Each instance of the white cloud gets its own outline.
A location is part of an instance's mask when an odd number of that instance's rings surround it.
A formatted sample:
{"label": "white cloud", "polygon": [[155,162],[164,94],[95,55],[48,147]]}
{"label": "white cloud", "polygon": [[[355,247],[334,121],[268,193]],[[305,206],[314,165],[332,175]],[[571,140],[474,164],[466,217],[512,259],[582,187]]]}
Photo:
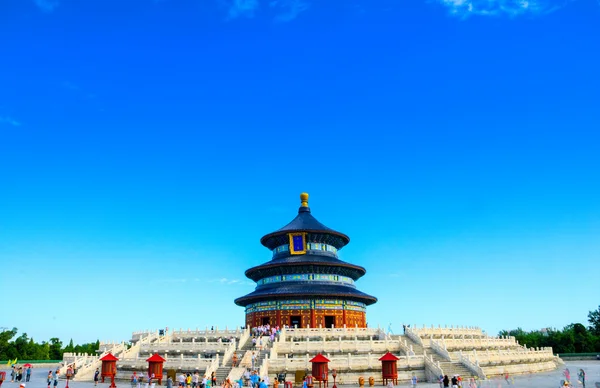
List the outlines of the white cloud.
{"label": "white cloud", "polygon": [[228,17],[231,19],[242,17],[253,18],[256,10],[259,6],[258,0],[231,0],[228,4]]}
{"label": "white cloud", "polygon": [[59,5],[59,1],[55,0],[34,0],[36,5],[43,11],[47,12],[51,12]]}
{"label": "white cloud", "polygon": [[0,124],[4,123],[12,126],[18,127],[22,125],[19,121],[11,117],[7,116],[0,116]]}
{"label": "white cloud", "polygon": [[302,12],[308,9],[310,5],[308,2],[301,0],[274,0],[270,2],[270,7],[274,8],[279,10],[279,13],[276,15],[274,20],[277,22],[288,22],[294,19]]}
{"label": "white cloud", "polygon": [[516,16],[528,14],[542,14],[552,12],[564,6],[565,2],[558,2],[554,0],[438,0],[440,3],[449,8],[451,14],[460,17],[467,17],[473,15],[496,16],[505,15],[512,16]]}

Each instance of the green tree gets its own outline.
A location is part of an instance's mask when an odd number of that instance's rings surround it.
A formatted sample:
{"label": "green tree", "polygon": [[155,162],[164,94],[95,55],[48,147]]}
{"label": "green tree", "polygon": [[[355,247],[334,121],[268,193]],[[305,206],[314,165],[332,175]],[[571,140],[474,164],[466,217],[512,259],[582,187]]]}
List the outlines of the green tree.
{"label": "green tree", "polygon": [[54,360],[58,360],[62,359],[62,353],[63,355],[62,346],[62,342],[57,338],[55,337],[50,339],[49,353],[50,359]]}
{"label": "green tree", "polygon": [[590,311],[588,315],[588,322],[590,323],[589,330],[596,336],[600,336],[600,305],[598,309],[594,311]]}

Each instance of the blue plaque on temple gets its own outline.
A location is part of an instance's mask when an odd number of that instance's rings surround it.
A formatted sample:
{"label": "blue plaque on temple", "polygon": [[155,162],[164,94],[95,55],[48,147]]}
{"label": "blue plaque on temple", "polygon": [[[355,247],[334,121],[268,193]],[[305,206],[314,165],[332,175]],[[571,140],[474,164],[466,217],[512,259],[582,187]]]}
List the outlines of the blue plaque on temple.
{"label": "blue plaque on temple", "polygon": [[289,233],[290,245],[290,253],[293,254],[305,254],[306,252],[306,242],[305,233],[291,233],[290,235]]}

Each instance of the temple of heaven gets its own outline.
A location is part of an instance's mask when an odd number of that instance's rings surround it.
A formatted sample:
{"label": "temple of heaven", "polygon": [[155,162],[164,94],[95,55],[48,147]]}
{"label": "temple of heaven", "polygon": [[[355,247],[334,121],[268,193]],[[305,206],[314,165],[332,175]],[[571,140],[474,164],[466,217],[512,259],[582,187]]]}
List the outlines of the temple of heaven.
{"label": "temple of heaven", "polygon": [[245,276],[257,283],[254,291],[235,300],[236,305],[245,307],[246,317],[246,325],[253,327],[267,324],[281,326],[285,325],[300,327],[366,327],[366,306],[376,303],[377,299],[356,289],[355,282],[366,273],[365,268],[342,261],[338,258],[337,252],[351,241],[348,236],[327,227],[314,218],[308,205],[308,194],[300,194],[301,203],[298,214],[289,224],[261,238],[261,244],[271,250],[273,255],[270,261],[245,271]]}

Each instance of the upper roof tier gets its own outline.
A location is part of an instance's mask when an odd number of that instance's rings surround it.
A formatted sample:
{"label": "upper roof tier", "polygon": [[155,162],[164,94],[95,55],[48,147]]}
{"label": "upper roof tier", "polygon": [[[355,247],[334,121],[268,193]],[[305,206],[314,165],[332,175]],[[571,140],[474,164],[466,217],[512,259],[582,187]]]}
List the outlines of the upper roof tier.
{"label": "upper roof tier", "polygon": [[312,216],[308,203],[308,194],[303,192],[300,196],[301,201],[301,205],[298,211],[298,215],[289,223],[276,231],[263,236],[260,241],[262,245],[272,250],[277,247],[287,243],[288,239],[288,233],[299,232],[308,232],[314,235],[319,234],[327,236],[327,243],[334,246],[339,249],[348,244],[351,239],[346,235],[336,231],[324,225]]}

